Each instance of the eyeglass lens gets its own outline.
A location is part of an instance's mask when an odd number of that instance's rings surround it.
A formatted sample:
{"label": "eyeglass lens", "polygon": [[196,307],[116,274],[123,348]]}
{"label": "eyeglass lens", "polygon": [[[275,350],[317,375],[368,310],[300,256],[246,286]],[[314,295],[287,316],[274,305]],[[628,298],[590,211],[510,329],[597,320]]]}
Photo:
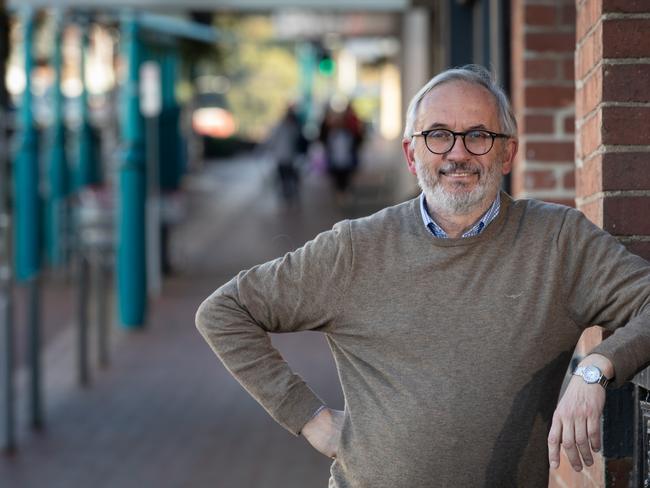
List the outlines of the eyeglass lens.
{"label": "eyeglass lens", "polygon": [[[458,135],[462,140],[467,151],[475,155],[483,155],[490,151],[494,142],[494,136],[486,131],[474,130],[466,132],[464,135]],[[453,147],[456,139],[452,131],[441,129],[439,130],[433,130],[426,135],[425,142],[428,148],[433,152],[439,154],[443,154],[450,151]]]}

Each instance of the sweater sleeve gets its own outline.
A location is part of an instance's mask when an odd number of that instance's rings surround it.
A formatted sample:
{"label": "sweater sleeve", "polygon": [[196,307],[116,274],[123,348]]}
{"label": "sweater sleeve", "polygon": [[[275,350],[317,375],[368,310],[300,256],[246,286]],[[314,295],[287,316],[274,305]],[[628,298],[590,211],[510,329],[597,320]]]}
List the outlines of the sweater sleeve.
{"label": "sweater sleeve", "polygon": [[567,212],[559,238],[560,252],[565,253],[564,284],[568,287],[567,296],[569,311],[577,323],[582,326],[599,325],[614,332],[591,352],[605,356],[613,362],[616,374],[615,383],[619,387],[650,361],[650,263],[626,250],[619,241],[587,220],[582,213],[572,209]]}
{"label": "sweater sleeve", "polygon": [[308,330],[330,330],[337,316],[350,276],[350,270],[353,258],[349,222],[341,222],[330,231],[323,233],[297,250],[277,259],[242,272],[218,289],[201,304],[196,314],[196,325],[201,334],[229,371],[278,423],[296,435],[323,403],[298,375],[293,372],[272,344],[268,332],[278,333]]}

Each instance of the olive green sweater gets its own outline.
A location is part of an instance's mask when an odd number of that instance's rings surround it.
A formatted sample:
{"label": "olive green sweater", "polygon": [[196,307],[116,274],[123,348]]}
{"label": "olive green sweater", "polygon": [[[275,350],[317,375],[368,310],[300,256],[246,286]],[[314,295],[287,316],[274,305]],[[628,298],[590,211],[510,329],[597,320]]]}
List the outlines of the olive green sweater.
{"label": "olive green sweater", "polygon": [[200,307],[196,322],[201,333],[231,373],[280,424],[297,435],[322,401],[286,364],[271,343],[266,333],[313,330],[325,333],[337,364],[345,400],[345,420],[337,459],[331,466],[330,488],[495,487],[547,487],[547,436],[560,388],[576,342],[585,327],[595,323],[617,331],[594,350],[613,360],[619,385],[650,359],[650,266],[573,209],[529,200],[514,201],[504,193],[500,215],[478,236],[462,239],[435,239],[422,224],[417,198],[365,218],[339,223],[294,252],[241,273],[213,293]]}

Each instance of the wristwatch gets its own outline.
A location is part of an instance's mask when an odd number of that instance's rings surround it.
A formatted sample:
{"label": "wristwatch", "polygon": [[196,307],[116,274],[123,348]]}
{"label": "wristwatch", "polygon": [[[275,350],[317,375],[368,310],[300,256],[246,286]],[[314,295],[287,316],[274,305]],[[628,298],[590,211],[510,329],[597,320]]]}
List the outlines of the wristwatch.
{"label": "wristwatch", "polygon": [[581,366],[577,367],[573,373],[573,375],[581,376],[586,383],[591,384],[599,384],[605,388],[610,383],[611,379],[607,378],[598,367],[593,365],[587,366]]}

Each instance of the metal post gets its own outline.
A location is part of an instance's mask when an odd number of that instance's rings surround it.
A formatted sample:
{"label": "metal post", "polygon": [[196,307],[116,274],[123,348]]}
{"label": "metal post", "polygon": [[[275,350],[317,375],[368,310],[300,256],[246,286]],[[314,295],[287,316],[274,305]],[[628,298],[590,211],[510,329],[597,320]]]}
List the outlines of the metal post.
{"label": "metal post", "polygon": [[108,345],[109,341],[109,309],[108,305],[109,297],[109,286],[108,286],[111,269],[109,258],[105,256],[98,256],[96,267],[96,282],[95,291],[97,299],[96,301],[97,323],[98,357],[98,363],[101,368],[105,368],[109,366],[110,362]]}
{"label": "metal post", "polygon": [[25,55],[24,66],[26,82],[20,109],[20,132],[18,136],[18,150],[16,155],[14,180],[15,188],[15,255],[17,279],[27,283],[29,304],[28,310],[29,354],[31,370],[30,382],[31,404],[31,423],[34,428],[42,427],[41,399],[40,356],[39,290],[40,253],[39,210],[40,206],[39,189],[39,171],[36,127],[33,123],[30,77],[33,65],[32,53],[34,24],[34,9],[26,6],[23,14],[24,44]]}
{"label": "metal post", "polygon": [[66,204],[65,200],[68,190],[68,171],[65,147],[66,143],[64,117],[64,100],[61,88],[62,74],[62,55],[63,19],[62,11],[58,10],[56,14],[56,26],[54,42],[54,50],[53,63],[55,71],[54,96],[54,117],[51,134],[50,151],[50,159],[48,171],[49,189],[47,207],[47,242],[48,262],[54,266],[58,266],[64,263],[65,257],[63,242],[63,234],[66,224]]}
{"label": "metal post", "polygon": [[122,163],[119,170],[118,244],[117,279],[120,319],[122,325],[128,328],[138,328],[144,325],[147,295],[145,233],[145,206],[146,182],[143,125],[142,118],[139,109],[139,81],[140,51],[137,20],[134,13],[127,13],[122,20],[123,41],[128,62],[127,81],[125,85],[123,98],[125,102],[124,112],[123,137],[125,147]]}
{"label": "metal post", "polygon": [[148,296],[155,297],[160,295],[162,287],[161,252],[160,230],[161,224],[161,206],[159,186],[159,170],[160,160],[158,152],[158,141],[162,136],[159,130],[158,117],[146,117],[147,179],[147,200],[146,204],[147,230],[147,280]]}
{"label": "metal post", "polygon": [[110,263],[113,257],[113,213],[105,192],[91,189],[87,189],[79,193],[79,204],[77,208],[77,233],[79,246],[78,273],[78,374],[80,386],[90,385],[89,350],[89,339],[91,302],[95,307],[95,314],[97,326],[98,356],[100,367],[108,366],[108,346],[107,342],[108,330],[108,310],[107,283],[110,272]]}
{"label": "metal post", "polygon": [[41,429],[43,426],[42,403],[41,370],[40,353],[41,349],[40,316],[40,278],[37,273],[27,281],[28,296],[28,313],[29,349],[28,353],[29,361],[31,366],[30,385],[30,412],[31,424],[34,429]]}
{"label": "metal post", "polygon": [[163,275],[169,275],[172,270],[169,252],[170,219],[163,210],[166,206],[167,201],[171,198],[171,194],[179,189],[182,176],[187,166],[186,154],[181,149],[183,145],[180,129],[180,115],[181,111],[175,95],[176,78],[178,71],[178,51],[174,49],[164,55],[161,64],[162,109],[159,119],[159,152],[160,156],[159,161],[158,178],[161,195],[160,201],[161,217],[158,231],[160,243],[160,262]]}
{"label": "metal post", "polygon": [[175,91],[178,68],[178,55],[175,49],[163,55],[161,61],[161,110],[159,120],[159,145],[160,149],[159,186],[164,191],[175,191],[179,189],[182,175],[185,169],[185,161],[181,151],[182,143],[179,127],[180,121],[180,110]]}
{"label": "metal post", "polygon": [[0,0],[0,330],[0,354],[4,355],[4,359],[0,365],[3,371],[0,378],[3,383],[2,392],[3,397],[2,436],[1,447],[4,452],[11,453],[15,450],[16,445],[15,436],[15,427],[14,334],[11,293],[12,285],[11,255],[12,249],[11,230],[11,216],[9,204],[10,184],[10,173],[7,135],[6,116],[8,104],[8,95],[5,85],[5,68],[9,51],[9,23],[4,4],[4,0]]}
{"label": "metal post", "polygon": [[[1,366],[4,371],[2,375],[3,386],[2,391],[4,396],[3,413],[2,450],[7,453],[13,453],[16,447],[15,430],[15,381],[14,376],[15,368],[14,345],[14,330],[11,293],[11,269],[9,264],[10,242],[11,221],[5,207],[2,212],[1,218],[0,234],[2,238],[3,255],[1,258],[3,262],[0,268],[0,322],[2,326],[2,336],[0,337],[1,349],[4,355],[4,359]],[[0,123],[0,129],[5,129]],[[0,164],[5,165],[4,161]]]}
{"label": "metal post", "polygon": [[162,286],[160,235],[160,184],[159,171],[164,155],[162,140],[168,135],[161,131],[160,121],[162,100],[161,95],[162,84],[161,75],[161,64],[153,60],[141,63],[140,74],[140,84],[141,88],[140,109],[145,121],[145,140],[147,191],[146,199],[147,247],[147,282],[148,296],[153,297],[159,296]]}
{"label": "metal post", "polygon": [[78,381],[80,386],[84,387],[89,385],[90,379],[88,361],[88,344],[89,300],[90,296],[89,289],[89,263],[86,254],[87,249],[81,249],[79,258],[78,291],[78,338]]}
{"label": "metal post", "polygon": [[81,22],[82,36],[82,40],[81,65],[80,69],[82,86],[82,90],[80,98],[81,106],[81,124],[79,130],[79,159],[77,179],[78,188],[81,189],[86,186],[100,183],[100,175],[99,166],[96,155],[93,132],[90,122],[87,85],[86,80],[86,65],[90,43],[89,40],[89,21],[85,16]]}

